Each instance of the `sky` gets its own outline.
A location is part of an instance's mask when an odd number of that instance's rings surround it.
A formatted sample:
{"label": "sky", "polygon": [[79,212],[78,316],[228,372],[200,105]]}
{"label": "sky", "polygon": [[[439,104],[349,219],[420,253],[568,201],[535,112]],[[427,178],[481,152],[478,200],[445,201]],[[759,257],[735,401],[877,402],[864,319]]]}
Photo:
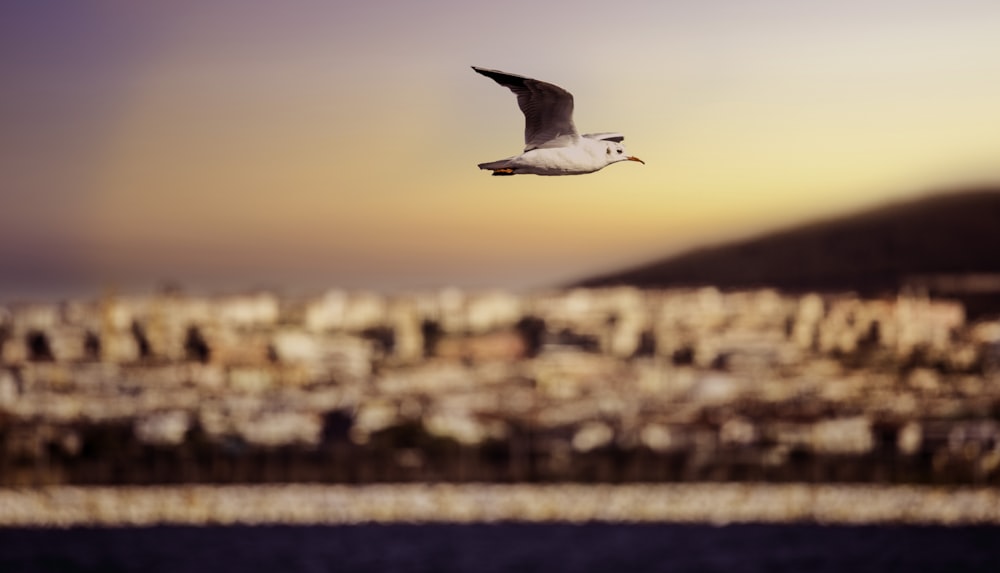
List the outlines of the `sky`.
{"label": "sky", "polygon": [[[722,0],[537,2],[375,1],[364,3],[242,0],[147,2],[16,0],[3,4],[0,40],[0,296],[151,287],[167,282],[195,289],[328,289],[542,288],[708,245],[967,184],[1000,181],[1000,4],[994,0],[819,0]],[[491,177],[476,164],[512,156],[522,150],[523,119],[510,92],[470,70],[472,64],[554,82],[575,94],[575,123],[582,132],[624,132],[627,150],[647,162],[617,164],[590,175]]]}

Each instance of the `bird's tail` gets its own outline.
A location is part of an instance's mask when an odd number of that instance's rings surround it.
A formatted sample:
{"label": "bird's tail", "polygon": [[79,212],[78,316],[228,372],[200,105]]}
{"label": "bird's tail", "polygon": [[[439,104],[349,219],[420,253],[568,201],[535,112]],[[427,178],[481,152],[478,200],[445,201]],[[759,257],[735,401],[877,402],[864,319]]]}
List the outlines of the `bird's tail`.
{"label": "bird's tail", "polygon": [[512,167],[510,164],[510,158],[500,160],[478,164],[478,167],[483,170],[490,170],[494,171],[504,169],[511,169]]}

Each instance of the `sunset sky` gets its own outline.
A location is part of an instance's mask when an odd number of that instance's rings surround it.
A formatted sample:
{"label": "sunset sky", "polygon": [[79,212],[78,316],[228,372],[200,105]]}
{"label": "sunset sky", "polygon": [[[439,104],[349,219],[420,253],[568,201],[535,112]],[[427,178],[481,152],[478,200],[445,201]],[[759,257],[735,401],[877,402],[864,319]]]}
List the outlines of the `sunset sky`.
{"label": "sunset sky", "polygon": [[[251,0],[146,2],[15,0],[4,4],[0,32],[0,294],[150,285],[169,280],[193,288],[371,288],[390,291],[448,286],[536,288],[705,245],[958,185],[1000,179],[1000,1],[872,0],[868,1],[712,0],[585,2],[268,2]],[[513,94],[469,69],[474,64],[554,82],[576,95],[576,124],[581,131],[621,131],[629,151],[647,162],[614,165],[595,174],[566,177],[491,177],[475,164],[515,155],[522,146],[523,121]]]}

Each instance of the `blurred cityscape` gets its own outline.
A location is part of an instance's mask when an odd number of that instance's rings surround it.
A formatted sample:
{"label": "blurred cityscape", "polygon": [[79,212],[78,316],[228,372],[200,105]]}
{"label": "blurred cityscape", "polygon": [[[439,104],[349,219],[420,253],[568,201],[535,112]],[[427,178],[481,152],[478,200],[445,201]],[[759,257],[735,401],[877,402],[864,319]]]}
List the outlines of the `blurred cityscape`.
{"label": "blurred cityscape", "polygon": [[651,290],[617,287],[529,293],[441,291],[391,296],[334,290],[315,297],[291,298],[268,292],[226,296],[191,296],[174,289],[147,296],[105,296],[98,299],[0,306],[0,486],[68,484],[478,482],[845,482],[984,485],[1000,483],[1000,319],[985,317],[969,320],[961,303],[912,294],[870,299],[851,294],[783,294],[773,290],[720,291],[714,288]]}

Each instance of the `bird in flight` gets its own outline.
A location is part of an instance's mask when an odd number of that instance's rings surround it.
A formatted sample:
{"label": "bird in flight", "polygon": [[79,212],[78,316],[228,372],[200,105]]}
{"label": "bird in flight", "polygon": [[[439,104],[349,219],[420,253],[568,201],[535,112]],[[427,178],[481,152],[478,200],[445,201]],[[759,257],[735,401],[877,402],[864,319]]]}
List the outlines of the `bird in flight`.
{"label": "bird in flight", "polygon": [[612,132],[578,134],[572,119],[573,97],[569,92],[555,85],[537,80],[507,73],[473,66],[475,71],[510,89],[517,96],[518,104],[525,117],[525,148],[521,154],[510,158],[478,164],[479,169],[492,171],[492,175],[534,174],[539,175],[571,175],[595,172],[613,163],[624,161],[634,161],[644,164],[638,157],[628,155],[622,143],[624,135]]}

